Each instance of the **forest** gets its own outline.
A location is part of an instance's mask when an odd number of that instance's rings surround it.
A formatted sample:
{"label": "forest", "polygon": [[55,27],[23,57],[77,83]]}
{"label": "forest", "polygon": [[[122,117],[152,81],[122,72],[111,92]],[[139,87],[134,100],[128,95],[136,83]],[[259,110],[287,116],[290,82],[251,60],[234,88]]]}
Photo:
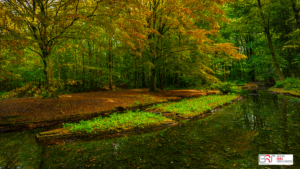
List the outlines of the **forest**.
{"label": "forest", "polygon": [[[0,168],[181,168],[267,168],[263,165],[278,165],[282,168],[299,168],[300,134],[300,0],[295,0],[0,0]],[[272,156],[264,153],[275,153]],[[277,156],[276,160],[269,159]]]}
{"label": "forest", "polygon": [[105,87],[111,90],[118,88],[149,88],[153,93],[156,89],[196,87],[222,81],[228,81],[242,85],[249,82],[268,81],[272,82],[299,77],[299,33],[300,25],[299,12],[300,8],[298,0],[234,0],[213,0],[209,1],[193,0],[180,1],[176,0],[110,0],[92,1],[70,0],[49,1],[33,0],[3,0],[0,4],[0,33],[0,90],[2,95],[10,91],[9,97],[14,96],[32,96],[55,97],[59,94],[83,92]]}

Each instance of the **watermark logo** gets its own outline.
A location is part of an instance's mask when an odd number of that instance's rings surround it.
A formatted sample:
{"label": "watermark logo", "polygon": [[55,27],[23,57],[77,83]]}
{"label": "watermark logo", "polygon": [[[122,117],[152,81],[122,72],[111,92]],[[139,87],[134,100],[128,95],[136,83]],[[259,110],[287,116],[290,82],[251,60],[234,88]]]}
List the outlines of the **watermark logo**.
{"label": "watermark logo", "polygon": [[259,154],[258,157],[258,161],[259,165],[293,165],[293,155],[291,154]]}

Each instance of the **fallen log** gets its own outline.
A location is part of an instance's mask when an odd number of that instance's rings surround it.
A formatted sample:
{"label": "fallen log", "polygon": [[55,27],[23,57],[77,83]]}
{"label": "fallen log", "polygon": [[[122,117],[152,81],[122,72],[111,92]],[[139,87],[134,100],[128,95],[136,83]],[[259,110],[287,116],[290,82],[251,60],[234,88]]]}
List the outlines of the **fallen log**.
{"label": "fallen log", "polygon": [[178,122],[175,121],[170,119],[166,119],[160,123],[158,123],[147,125],[146,124],[139,126],[131,126],[124,128],[117,128],[106,130],[101,130],[97,129],[93,130],[90,134],[84,131],[71,132],[68,128],[61,128],[43,132],[38,133],[35,138],[37,142],[41,145],[46,145],[59,144],[67,142],[69,140],[79,140],[84,139],[84,140],[88,139],[99,138],[98,139],[118,137],[130,134],[134,134],[147,132],[160,130],[164,128],[170,127],[178,125]]}

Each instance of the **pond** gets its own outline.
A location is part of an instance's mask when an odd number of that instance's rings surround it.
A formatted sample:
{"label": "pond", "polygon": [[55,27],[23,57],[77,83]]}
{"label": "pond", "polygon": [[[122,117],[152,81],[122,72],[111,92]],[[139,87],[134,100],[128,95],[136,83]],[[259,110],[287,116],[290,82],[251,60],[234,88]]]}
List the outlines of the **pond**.
{"label": "pond", "polygon": [[228,106],[218,111],[212,113],[206,118],[189,121],[178,126],[166,129],[162,131],[112,139],[100,140],[95,139],[90,141],[74,142],[71,141],[63,145],[39,146],[35,140],[35,134],[44,129],[22,132],[6,133],[0,134],[0,169],[7,168],[77,168],[156,168],[240,168],[266,168],[266,166],[258,166],[258,154],[294,154],[294,166],[272,166],[272,168],[300,168],[300,141],[300,99],[290,97],[271,94],[265,91],[259,91],[259,95],[245,95],[243,100]]}

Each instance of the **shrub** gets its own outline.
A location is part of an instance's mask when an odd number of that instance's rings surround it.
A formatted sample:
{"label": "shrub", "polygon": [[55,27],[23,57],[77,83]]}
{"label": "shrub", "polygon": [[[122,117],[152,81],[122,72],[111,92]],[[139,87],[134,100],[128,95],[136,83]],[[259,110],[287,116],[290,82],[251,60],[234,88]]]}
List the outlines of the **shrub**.
{"label": "shrub", "polygon": [[233,93],[239,93],[240,91],[235,85],[234,83],[230,82],[218,82],[220,83],[216,83],[211,86],[217,89],[224,94]]}
{"label": "shrub", "polygon": [[273,87],[279,88],[283,88],[287,90],[292,90],[299,89],[300,87],[300,79],[295,78],[291,77],[288,77],[288,78],[282,81],[277,81],[275,86]]}
{"label": "shrub", "polygon": [[284,86],[283,82],[279,81],[277,81],[275,86],[273,87],[280,88],[284,87]]}

